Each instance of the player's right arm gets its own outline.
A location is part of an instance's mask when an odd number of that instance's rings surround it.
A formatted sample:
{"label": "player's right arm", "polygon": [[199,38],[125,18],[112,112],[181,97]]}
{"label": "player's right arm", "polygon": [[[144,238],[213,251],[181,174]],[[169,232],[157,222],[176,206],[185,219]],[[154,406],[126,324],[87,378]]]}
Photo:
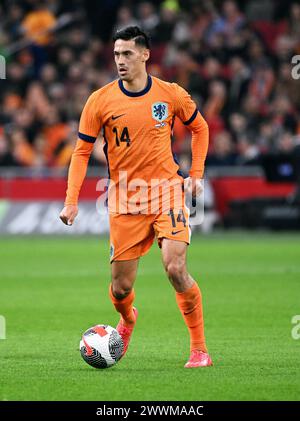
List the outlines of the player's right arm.
{"label": "player's right arm", "polygon": [[78,213],[78,199],[82,184],[86,175],[89,159],[92,152],[94,143],[101,129],[101,118],[98,111],[97,102],[97,92],[90,96],[83,110],[80,120],[78,138],[76,146],[72,155],[71,161],[68,174],[68,185],[64,207],[60,214],[60,219],[67,225],[72,225]]}

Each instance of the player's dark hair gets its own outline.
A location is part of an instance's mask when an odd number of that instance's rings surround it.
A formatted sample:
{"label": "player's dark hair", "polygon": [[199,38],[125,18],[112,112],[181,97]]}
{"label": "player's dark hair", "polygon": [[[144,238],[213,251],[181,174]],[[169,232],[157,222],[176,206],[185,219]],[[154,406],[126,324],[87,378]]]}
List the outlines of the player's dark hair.
{"label": "player's dark hair", "polygon": [[149,49],[150,49],[150,40],[148,35],[144,32],[137,26],[130,26],[118,31],[114,34],[113,39],[114,42],[119,39],[126,40],[134,40],[136,45]]}

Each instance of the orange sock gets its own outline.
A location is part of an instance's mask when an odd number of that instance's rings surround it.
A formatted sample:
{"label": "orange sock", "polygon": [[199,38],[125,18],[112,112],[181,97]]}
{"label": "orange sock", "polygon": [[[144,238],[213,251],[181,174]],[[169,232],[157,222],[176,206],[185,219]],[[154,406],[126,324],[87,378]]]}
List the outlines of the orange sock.
{"label": "orange sock", "polygon": [[176,300],[179,308],[183,316],[185,322],[188,328],[190,335],[190,346],[191,350],[196,349],[200,350],[207,353],[207,350],[205,342],[204,329],[204,324],[202,306],[202,301],[201,292],[199,288],[197,283],[195,282],[193,286],[185,291],[180,293],[176,291]]}
{"label": "orange sock", "polygon": [[124,324],[126,327],[130,327],[135,321],[135,319],[133,311],[133,303],[135,296],[134,289],[132,289],[130,293],[124,298],[120,300],[115,297],[112,292],[112,285],[110,284],[109,288],[109,292],[110,298],[117,311],[121,314]]}

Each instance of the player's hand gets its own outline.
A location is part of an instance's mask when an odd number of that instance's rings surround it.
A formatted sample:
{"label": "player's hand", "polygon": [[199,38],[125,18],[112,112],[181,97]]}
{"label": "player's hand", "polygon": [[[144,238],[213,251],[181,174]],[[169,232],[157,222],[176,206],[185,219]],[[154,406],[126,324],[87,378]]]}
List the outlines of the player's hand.
{"label": "player's hand", "polygon": [[76,205],[68,205],[64,207],[59,216],[63,223],[70,226],[71,225],[73,225],[73,223],[78,213],[78,206]]}
{"label": "player's hand", "polygon": [[185,191],[187,191],[187,193],[192,194],[193,197],[195,197],[199,195],[203,192],[203,180],[199,178],[191,177],[189,177],[184,180]]}
{"label": "player's hand", "polygon": [[203,186],[203,180],[199,178],[193,177],[189,177],[184,180],[185,193],[190,194],[192,197],[192,206],[195,206],[196,198],[198,196],[202,193],[204,189]]}

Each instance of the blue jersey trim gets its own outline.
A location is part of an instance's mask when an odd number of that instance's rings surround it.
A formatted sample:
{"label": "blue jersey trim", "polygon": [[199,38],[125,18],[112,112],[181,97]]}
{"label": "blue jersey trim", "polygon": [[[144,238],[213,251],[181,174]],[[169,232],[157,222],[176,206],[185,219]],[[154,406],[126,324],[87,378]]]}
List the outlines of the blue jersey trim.
{"label": "blue jersey trim", "polygon": [[151,89],[152,83],[152,79],[150,75],[148,75],[146,87],[141,91],[137,92],[133,92],[129,91],[124,87],[123,82],[120,78],[118,81],[119,87],[124,94],[130,97],[138,97],[144,95]]}
{"label": "blue jersey trim", "polygon": [[196,117],[198,113],[198,109],[196,107],[196,109],[190,118],[190,119],[182,123],[185,125],[188,125],[192,123]]}
{"label": "blue jersey trim", "polygon": [[96,137],[91,136],[84,134],[80,132],[78,132],[78,136],[80,139],[90,143],[94,143],[96,141]]}

